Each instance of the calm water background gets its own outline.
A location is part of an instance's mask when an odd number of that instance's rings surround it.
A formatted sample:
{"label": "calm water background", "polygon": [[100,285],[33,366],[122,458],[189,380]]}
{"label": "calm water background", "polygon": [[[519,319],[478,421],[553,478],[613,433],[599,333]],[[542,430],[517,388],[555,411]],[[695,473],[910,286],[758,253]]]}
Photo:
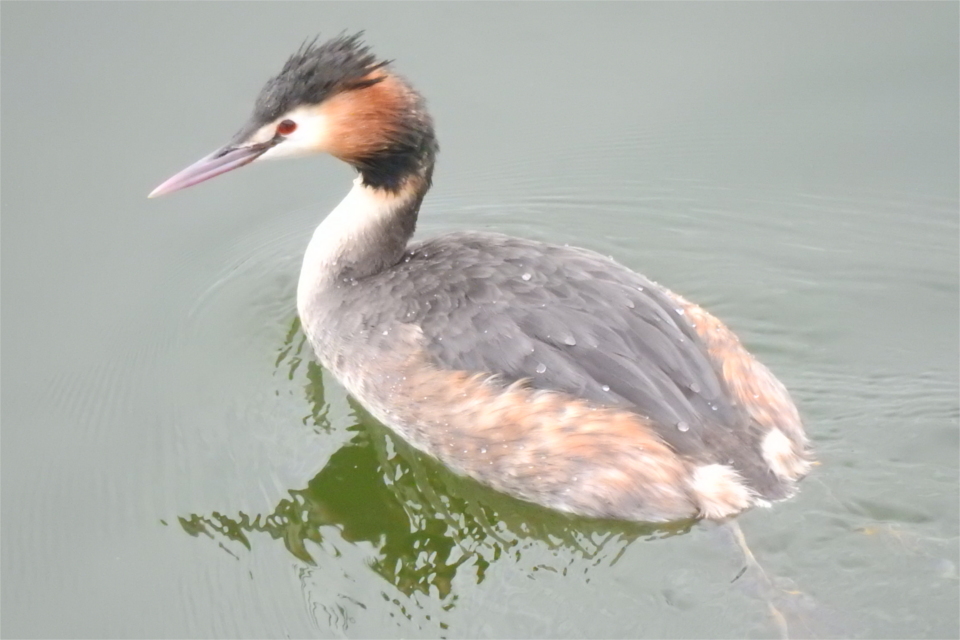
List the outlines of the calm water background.
{"label": "calm water background", "polygon": [[328,158],[254,166],[160,201],[144,198],[162,179],[225,142],[246,118],[255,93],[306,35],[365,28],[370,42],[429,97],[442,147],[435,188],[423,207],[419,235],[481,227],[600,250],[697,301],[728,322],[793,391],[822,462],[795,499],[739,518],[754,553],[783,589],[785,606],[816,633],[873,637],[957,637],[958,615],[958,4],[626,4],[38,4],[2,3],[2,629],[4,636],[508,636],[765,637],[776,633],[762,598],[735,578],[740,562],[706,525],[657,529],[567,518],[501,497],[419,457],[368,418],[310,358],[296,325],[294,297],[300,257],[314,226],[348,190],[351,171]]}

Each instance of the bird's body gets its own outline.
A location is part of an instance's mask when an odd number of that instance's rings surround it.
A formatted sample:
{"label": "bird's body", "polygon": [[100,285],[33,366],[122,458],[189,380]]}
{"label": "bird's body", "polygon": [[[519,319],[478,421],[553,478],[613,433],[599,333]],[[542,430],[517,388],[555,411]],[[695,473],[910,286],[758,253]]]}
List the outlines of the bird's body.
{"label": "bird's body", "polygon": [[318,227],[306,251],[298,289],[298,309],[305,332],[320,361],[375,416],[413,445],[455,470],[516,497],[579,515],[662,522],[693,517],[725,518],[754,505],[786,497],[809,468],[806,439],[796,410],[782,384],[746,351],[728,328],[701,308],[610,259],[580,248],[552,245],[490,233],[459,232],[411,244],[421,201],[429,188],[437,146],[423,100],[406,82],[389,72],[353,36],[301,49],[265,88],[252,121],[229,146],[172,178],[158,192],[176,190],[263,156],[325,150],[353,164],[360,174],[348,196]]}

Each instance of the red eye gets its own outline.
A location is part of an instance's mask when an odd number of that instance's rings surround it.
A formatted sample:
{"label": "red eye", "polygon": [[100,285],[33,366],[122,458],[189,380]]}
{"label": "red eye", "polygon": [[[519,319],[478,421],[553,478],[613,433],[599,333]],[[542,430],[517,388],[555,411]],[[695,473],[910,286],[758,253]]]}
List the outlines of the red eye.
{"label": "red eye", "polygon": [[284,120],[277,125],[276,132],[280,135],[286,136],[294,132],[297,127],[297,123],[288,119]]}

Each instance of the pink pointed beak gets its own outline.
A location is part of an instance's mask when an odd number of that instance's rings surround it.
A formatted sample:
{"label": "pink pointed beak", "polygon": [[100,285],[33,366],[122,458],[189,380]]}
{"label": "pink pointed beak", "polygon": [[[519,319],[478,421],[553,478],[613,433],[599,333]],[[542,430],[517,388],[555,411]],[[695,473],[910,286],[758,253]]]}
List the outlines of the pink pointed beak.
{"label": "pink pointed beak", "polygon": [[205,157],[179,172],[164,182],[151,192],[148,197],[152,198],[171,193],[194,185],[235,169],[250,163],[282,140],[282,138],[275,138],[266,142],[243,146],[235,146],[229,145]]}

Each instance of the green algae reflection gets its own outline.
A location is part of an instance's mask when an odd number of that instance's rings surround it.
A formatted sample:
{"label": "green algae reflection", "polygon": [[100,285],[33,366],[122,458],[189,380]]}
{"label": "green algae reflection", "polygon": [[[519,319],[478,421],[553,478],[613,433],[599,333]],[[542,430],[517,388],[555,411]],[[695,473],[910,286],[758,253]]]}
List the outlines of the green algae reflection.
{"label": "green algae reflection", "polygon": [[[435,592],[444,600],[451,594],[453,578],[459,572],[466,572],[481,583],[488,567],[498,561],[518,562],[528,546],[566,547],[588,563],[613,563],[630,543],[638,537],[662,537],[687,531],[691,523],[660,527],[573,518],[506,497],[465,478],[458,477],[404,443],[351,400],[355,423],[345,428],[354,435],[303,488],[288,489],[289,498],[281,499],[270,514],[192,514],[178,519],[188,534],[238,542],[249,550],[257,538],[280,540],[291,554],[304,563],[315,564],[315,553],[327,553],[323,537],[335,528],[343,541],[369,543],[377,551],[369,568],[406,595]],[[313,360],[297,322],[293,322],[274,364],[288,380],[302,380],[310,407],[303,424],[323,434],[331,431],[321,369]],[[564,573],[565,567],[543,567]]]}

